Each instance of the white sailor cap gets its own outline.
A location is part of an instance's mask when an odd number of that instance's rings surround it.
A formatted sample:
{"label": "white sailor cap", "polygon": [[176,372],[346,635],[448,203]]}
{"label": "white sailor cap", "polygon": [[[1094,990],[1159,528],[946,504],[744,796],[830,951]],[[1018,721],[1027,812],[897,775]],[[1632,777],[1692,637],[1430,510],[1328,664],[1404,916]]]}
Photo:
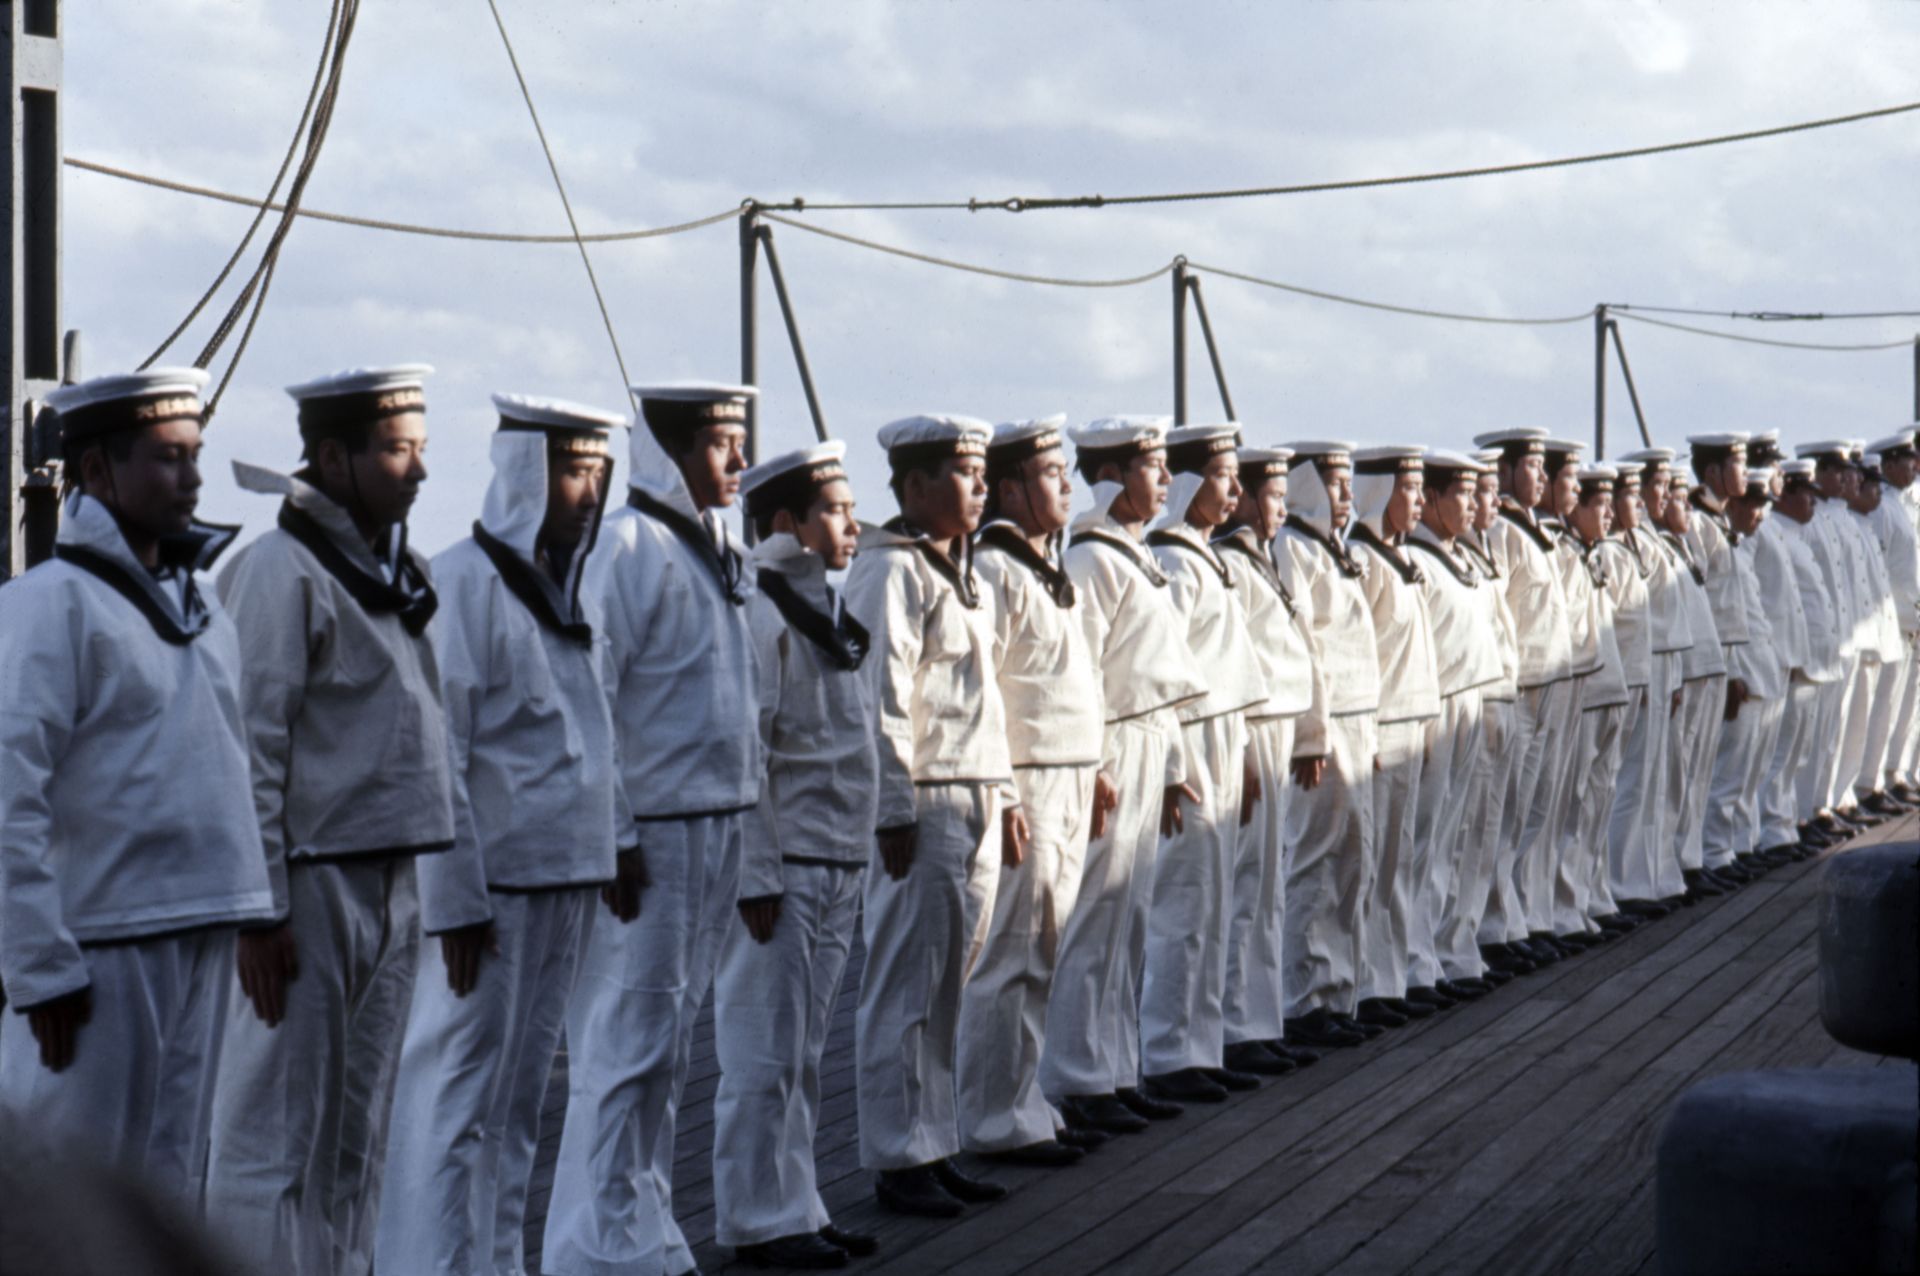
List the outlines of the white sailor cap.
{"label": "white sailor cap", "polygon": [[1239,423],[1235,422],[1182,425],[1169,431],[1166,441],[1169,470],[1178,473],[1200,473],[1215,455],[1238,451],[1241,436]]}
{"label": "white sailor cap", "polygon": [[985,457],[992,430],[991,424],[976,418],[950,414],[922,414],[894,421],[880,428],[878,440],[895,470],[936,463],[952,457]]}
{"label": "white sailor cap", "polygon": [[1042,452],[1062,448],[1066,414],[1053,414],[1046,417],[1002,423],[995,426],[987,445],[987,455],[994,465],[1017,465]]}
{"label": "white sailor cap", "polygon": [[1474,460],[1486,468],[1486,472],[1492,473],[1502,459],[1504,454],[1501,449],[1494,447],[1482,447],[1470,454]]}
{"label": "white sailor cap", "polygon": [[1772,466],[1757,466],[1746,471],[1746,484],[1742,496],[1748,500],[1762,500],[1769,504],[1773,503],[1771,484],[1774,472]]}
{"label": "white sailor cap", "polygon": [[83,443],[127,430],[176,419],[204,419],[200,394],[210,378],[205,369],[172,367],[98,377],[53,390],[45,397],[45,408],[55,412],[63,445]]}
{"label": "white sailor cap", "polygon": [[1425,449],[1419,445],[1384,445],[1357,449],[1352,455],[1354,472],[1358,475],[1388,475],[1423,471]]}
{"label": "white sailor cap", "polygon": [[1532,426],[1515,426],[1482,433],[1474,436],[1473,442],[1478,448],[1498,449],[1503,459],[1510,461],[1529,455],[1543,455],[1548,432],[1545,428]]}
{"label": "white sailor cap", "polygon": [[627,425],[627,418],[619,414],[559,399],[497,392],[491,398],[499,417],[498,430],[512,432],[532,432],[545,434],[550,450],[589,456],[611,456],[609,441],[612,430]]}
{"label": "white sailor cap", "polygon": [[1882,456],[1877,452],[1868,448],[1859,459],[1859,465],[1869,478],[1879,478],[1882,461]]}
{"label": "white sailor cap", "polygon": [[1738,451],[1744,452],[1752,436],[1746,431],[1725,431],[1689,435],[1686,440],[1695,460],[1704,460]]}
{"label": "white sailor cap", "polygon": [[1071,428],[1068,433],[1077,450],[1083,452],[1132,454],[1165,447],[1171,419],[1165,416],[1139,415],[1122,415],[1102,418]]}
{"label": "white sailor cap", "polygon": [[1866,450],[1866,440],[1859,438],[1849,438],[1847,442],[1850,455],[1857,461]]}
{"label": "white sailor cap", "polygon": [[388,417],[426,410],[424,379],[435,371],[430,365],[416,363],[347,369],[286,388],[286,393],[298,403],[298,423],[303,436],[349,427],[356,427]]}
{"label": "white sailor cap", "polygon": [[1641,483],[1645,466],[1642,462],[1620,458],[1611,463],[1617,473],[1619,487],[1638,487]]}
{"label": "white sailor cap", "polygon": [[1814,479],[1817,467],[1813,459],[1795,459],[1781,462],[1777,468],[1787,483],[1802,482],[1811,483]]}
{"label": "white sailor cap", "polygon": [[1611,493],[1615,488],[1619,480],[1619,471],[1611,464],[1599,462],[1580,467],[1576,475],[1583,498],[1598,493]]}
{"label": "white sailor cap", "polygon": [[1348,441],[1326,440],[1303,440],[1290,442],[1286,446],[1292,451],[1291,468],[1298,468],[1303,465],[1313,465],[1317,470],[1332,466],[1351,467],[1357,444]]}
{"label": "white sailor cap", "polygon": [[1883,459],[1903,453],[1914,451],[1916,446],[1916,430],[1909,426],[1870,444],[1870,450],[1880,455]]}
{"label": "white sailor cap", "polygon": [[1243,447],[1238,450],[1242,484],[1250,488],[1255,487],[1272,478],[1285,478],[1294,453],[1291,448],[1277,446],[1265,447]]}
{"label": "white sailor cap", "polygon": [[1838,439],[1829,439],[1799,444],[1795,447],[1796,457],[1800,459],[1810,459],[1815,461],[1844,462],[1849,459],[1850,447],[1848,440]]}
{"label": "white sailor cap", "polygon": [[847,478],[844,462],[847,444],[839,440],[829,440],[779,455],[750,467],[741,475],[741,492],[750,516],[756,516],[764,511],[790,507],[803,502],[810,504],[819,488],[830,482]]}
{"label": "white sailor cap", "polygon": [[1670,467],[1677,454],[1673,449],[1662,447],[1650,447],[1626,453],[1617,458],[1617,462],[1633,462],[1641,464],[1647,474]]}
{"label": "white sailor cap", "polygon": [[1549,474],[1555,474],[1568,465],[1577,464],[1587,446],[1582,442],[1564,438],[1550,437],[1541,441],[1542,451],[1546,459],[1545,468]]}
{"label": "white sailor cap", "polygon": [[[1462,471],[1477,474],[1487,472],[1495,462],[1481,459],[1477,456],[1445,448],[1427,447],[1422,450],[1425,466],[1429,473],[1437,471]],[[1497,459],[1497,453],[1489,453]]]}
{"label": "white sailor cap", "polygon": [[1779,429],[1769,429],[1750,435],[1747,444],[1747,459],[1750,464],[1759,465],[1767,465],[1781,458],[1780,433]]}
{"label": "white sailor cap", "polygon": [[748,404],[759,395],[755,386],[706,381],[683,380],[630,386],[629,391],[639,401],[642,419],[656,437],[663,435],[682,437],[703,427],[715,425],[745,425],[748,415]]}

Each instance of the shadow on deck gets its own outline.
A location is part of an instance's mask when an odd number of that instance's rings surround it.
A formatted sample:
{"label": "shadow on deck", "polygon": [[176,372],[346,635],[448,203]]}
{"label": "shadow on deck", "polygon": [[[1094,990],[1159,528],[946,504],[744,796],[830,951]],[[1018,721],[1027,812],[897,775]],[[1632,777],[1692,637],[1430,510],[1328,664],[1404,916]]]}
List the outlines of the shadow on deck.
{"label": "shadow on deck", "polygon": [[[1109,1144],[1068,1171],[990,1169],[1014,1190],[1007,1200],[945,1223],[881,1214],[857,1162],[851,1021],[862,951],[855,947],[823,1064],[823,1106],[817,1152],[822,1193],[837,1222],[881,1237],[882,1253],[849,1268],[859,1272],[1078,1273],[1384,1273],[1627,1273],[1654,1269],[1654,1145],[1670,1104],[1686,1086],[1717,1073],[1757,1068],[1901,1066],[1836,1045],[1818,1021],[1816,940],[1818,860],[1777,870],[1747,888],[1644,926],[1630,936],[1516,981],[1494,994],[1228,1101]],[[717,1079],[711,1007],[700,1022],[679,1132],[675,1211],[706,1272],[729,1266],[732,1253],[712,1243],[712,1101]],[[526,1234],[530,1270],[535,1270],[565,1101],[565,1057],[551,1080]],[[1909,815],[1862,836],[1854,846],[1920,837],[1920,816]]]}

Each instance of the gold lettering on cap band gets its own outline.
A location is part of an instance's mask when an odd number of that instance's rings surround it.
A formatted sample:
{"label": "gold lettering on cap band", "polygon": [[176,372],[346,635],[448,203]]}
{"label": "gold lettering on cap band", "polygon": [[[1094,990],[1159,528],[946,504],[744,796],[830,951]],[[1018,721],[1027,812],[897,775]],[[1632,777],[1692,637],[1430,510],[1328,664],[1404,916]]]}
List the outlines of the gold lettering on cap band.
{"label": "gold lettering on cap band", "polygon": [[190,395],[161,398],[133,406],[128,413],[135,422],[150,422],[168,420],[184,417],[197,417],[201,415],[201,407],[198,398]]}

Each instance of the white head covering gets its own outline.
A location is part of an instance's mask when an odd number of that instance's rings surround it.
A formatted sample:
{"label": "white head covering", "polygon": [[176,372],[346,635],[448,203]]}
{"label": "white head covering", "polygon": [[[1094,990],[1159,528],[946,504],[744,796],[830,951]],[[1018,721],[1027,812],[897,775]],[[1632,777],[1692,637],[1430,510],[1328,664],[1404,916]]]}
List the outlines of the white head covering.
{"label": "white head covering", "polygon": [[[1237,423],[1188,425],[1173,429],[1165,437],[1170,456],[1177,452],[1205,453],[1209,456],[1223,452],[1237,452],[1240,428]],[[1204,475],[1189,468],[1172,475],[1169,494],[1165,509],[1155,527],[1169,527],[1183,524],[1192,501],[1205,482]]]}
{"label": "white head covering", "polygon": [[1385,540],[1384,515],[1402,472],[1423,468],[1423,448],[1416,445],[1392,445],[1361,449],[1353,454],[1354,472],[1353,516]]}
{"label": "white head covering", "polygon": [[[1076,465],[1089,452],[1120,454],[1120,449],[1141,452],[1165,447],[1170,417],[1149,415],[1123,415],[1097,419],[1068,429],[1068,436],[1081,456],[1076,456]],[[1105,519],[1112,504],[1124,490],[1123,484],[1111,481],[1091,481],[1092,509],[1074,520],[1074,529],[1098,523]]]}
{"label": "white head covering", "polygon": [[487,532],[532,562],[547,510],[549,451],[554,438],[570,435],[599,440],[604,446],[613,430],[627,423],[622,415],[560,400],[512,394],[496,394],[491,397],[501,420],[489,446],[495,472],[485,494],[480,522]]}
{"label": "white head covering", "polygon": [[668,414],[699,414],[714,422],[745,423],[747,403],[759,394],[756,387],[715,382],[679,381],[629,386],[630,392],[639,402],[640,413],[630,434],[629,484],[693,519],[700,514],[677,464],[655,437],[656,422],[665,420]]}
{"label": "white head covering", "polygon": [[1345,529],[1332,529],[1330,522],[1330,502],[1322,473],[1322,466],[1338,464],[1350,467],[1355,444],[1343,441],[1310,440],[1288,443],[1293,456],[1289,471],[1288,503],[1290,514],[1327,535],[1338,537]]}

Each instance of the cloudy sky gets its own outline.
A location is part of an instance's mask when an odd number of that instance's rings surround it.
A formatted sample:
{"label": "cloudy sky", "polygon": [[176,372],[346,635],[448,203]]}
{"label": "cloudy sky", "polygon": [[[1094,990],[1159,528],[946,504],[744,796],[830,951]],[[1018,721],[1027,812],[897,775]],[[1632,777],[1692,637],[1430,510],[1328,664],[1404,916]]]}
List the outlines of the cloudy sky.
{"label": "cloudy sky", "polygon": [[[1920,99],[1920,4],[1567,2],[1083,3],[499,1],[586,232],[671,224],[764,199],[885,200],[1148,192],[1316,181],[1519,161],[1774,125]],[[1603,300],[1730,309],[1920,309],[1920,114],[1709,151],[1449,184],[1232,202],[1031,213],[811,213],[816,224],[1001,269],[1088,278],[1143,274],[1175,255],[1322,289],[1418,306],[1512,315],[1573,315]],[[290,466],[298,446],[283,386],[341,366],[413,360],[431,362],[432,477],[414,520],[416,543],[434,551],[460,536],[480,506],[493,389],[623,405],[619,377],[574,248],[425,239],[305,220],[290,236],[265,315],[209,439],[208,516],[268,525],[272,508],[232,489],[229,458]],[[1008,418],[1171,410],[1170,287],[1056,290],[940,270],[778,227],[776,233],[831,428],[851,441],[865,514],[887,513],[873,434],[886,420],[926,409]],[[1494,425],[1536,423],[1591,436],[1592,327],[1494,328],[1378,314],[1210,278],[1204,285],[1240,416],[1253,442],[1321,436],[1453,444]],[[342,102],[305,202],[327,211],[475,229],[564,233],[565,220],[484,0],[367,0],[348,58]],[[264,191],[296,123],[326,24],[322,0],[67,0],[65,147],[70,155],[224,189]],[[247,210],[68,170],[65,315],[86,334],[89,373],[140,362],[211,280],[250,218]],[[1884,432],[1912,418],[1912,356],[1775,351],[1628,324],[1624,333],[1655,435],[1780,425],[1789,435]],[[594,248],[594,259],[634,378],[732,377],[738,372],[737,239],[725,223],[684,235]],[[807,442],[811,431],[769,288],[762,284],[763,454]],[[1766,327],[1763,334],[1835,342],[1910,337],[1920,320]],[[1195,332],[1193,417],[1217,414]],[[192,361],[211,323],[204,318],[168,360]],[[1625,439],[1632,416],[1616,384],[1612,438]]]}

